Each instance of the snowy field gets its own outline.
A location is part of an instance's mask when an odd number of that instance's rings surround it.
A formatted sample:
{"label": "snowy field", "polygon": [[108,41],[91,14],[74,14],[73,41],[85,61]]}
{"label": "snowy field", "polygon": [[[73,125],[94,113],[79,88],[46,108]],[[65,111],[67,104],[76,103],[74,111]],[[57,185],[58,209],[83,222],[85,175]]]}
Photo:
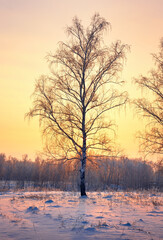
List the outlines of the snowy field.
{"label": "snowy field", "polygon": [[80,198],[79,193],[69,192],[53,191],[51,192],[18,192],[0,193],[0,240],[71,240],[76,240],[99,239],[103,240],[108,239],[124,239],[128,240],[139,239],[137,240],[146,239],[163,239],[163,193],[149,192],[88,192],[88,198]]}

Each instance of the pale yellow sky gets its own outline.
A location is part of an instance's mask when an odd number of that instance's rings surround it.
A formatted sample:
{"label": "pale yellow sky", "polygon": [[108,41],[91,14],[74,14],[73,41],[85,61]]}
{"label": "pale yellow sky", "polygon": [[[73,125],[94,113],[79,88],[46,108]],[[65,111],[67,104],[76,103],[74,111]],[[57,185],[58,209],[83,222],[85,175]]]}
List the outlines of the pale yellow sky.
{"label": "pale yellow sky", "polygon": [[[99,12],[101,16],[105,17],[112,24],[112,30],[105,35],[105,43],[109,44],[113,41],[119,39],[131,46],[131,51],[128,55],[123,71],[120,75],[122,79],[126,81],[126,85],[122,88],[129,91],[129,95],[133,98],[140,95],[139,91],[133,84],[133,78],[148,72],[153,65],[152,58],[150,53],[157,52],[160,39],[163,35],[163,0],[84,0],[80,1],[74,0],[34,0],[0,0],[0,152],[19,157],[26,153],[32,158],[42,149],[42,141],[37,118],[29,123],[24,120],[24,114],[29,110],[31,103],[30,96],[34,89],[35,80],[42,74],[48,73],[48,67],[45,57],[47,53],[55,51],[57,44],[60,40],[66,41],[65,29],[66,25],[71,25],[72,18],[76,15],[81,19],[85,25],[89,24],[90,18],[95,12]],[[144,128],[144,121],[136,116],[131,108],[127,107],[126,112],[112,113],[112,116],[116,121],[119,126],[118,131],[117,140],[121,145],[124,150],[124,153],[130,157],[138,157],[142,155],[138,153],[138,143],[135,138],[136,131]]]}

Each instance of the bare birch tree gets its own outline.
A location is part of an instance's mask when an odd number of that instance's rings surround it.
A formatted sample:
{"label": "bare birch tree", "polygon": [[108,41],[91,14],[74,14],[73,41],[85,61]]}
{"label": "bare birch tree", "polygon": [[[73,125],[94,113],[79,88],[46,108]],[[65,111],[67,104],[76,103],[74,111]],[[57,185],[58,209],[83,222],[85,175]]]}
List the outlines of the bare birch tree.
{"label": "bare birch tree", "polygon": [[85,174],[88,152],[92,149],[96,150],[100,154],[104,154],[110,150],[110,139],[107,135],[107,130],[112,126],[106,114],[109,111],[125,104],[127,99],[126,92],[120,93],[113,88],[123,82],[118,80],[118,74],[122,69],[124,60],[128,46],[123,44],[119,41],[114,43],[109,47],[103,45],[102,40],[103,32],[109,28],[110,24],[103,18],[98,15],[100,14],[95,14],[92,19],[90,24],[85,30],[77,16],[73,20],[73,25],[67,28],[69,39],[68,43],[60,42],[57,50],[55,54],[49,54],[47,58],[50,65],[51,72],[51,76],[42,76],[38,79],[33,96],[33,106],[27,115],[30,117],[39,116],[40,122],[43,127],[43,132],[48,140],[47,149],[58,160],[70,160],[78,158],[81,164],[80,173],[80,187],[82,196],[86,195],[85,184]]}
{"label": "bare birch tree", "polygon": [[[155,69],[150,71],[150,75],[147,77],[141,76],[138,80],[137,78],[135,82],[142,88],[148,92],[149,92],[149,96],[147,93],[146,98],[136,100],[134,103],[135,103],[136,107],[141,114],[145,117],[149,119],[149,123],[147,126],[145,133],[142,133],[138,136],[141,138],[142,142],[141,146],[141,150],[148,154],[163,154],[163,38],[161,41],[160,48],[160,52],[157,54],[153,54],[153,58],[154,58],[156,64],[156,68]],[[148,95],[149,97],[151,99],[148,99]]]}

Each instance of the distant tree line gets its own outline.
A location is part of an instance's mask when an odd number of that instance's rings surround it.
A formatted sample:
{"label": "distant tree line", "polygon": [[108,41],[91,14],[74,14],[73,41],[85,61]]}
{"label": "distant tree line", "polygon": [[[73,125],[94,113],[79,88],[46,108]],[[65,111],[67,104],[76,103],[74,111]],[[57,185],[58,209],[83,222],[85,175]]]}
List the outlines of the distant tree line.
{"label": "distant tree line", "polygon": [[[57,163],[51,160],[45,160],[40,157],[38,157],[33,161],[29,159],[27,155],[24,155],[21,160],[10,156],[7,158],[4,154],[0,154],[0,189],[2,190],[8,188],[24,188],[29,187],[41,189],[42,188],[47,188],[65,190],[79,190],[80,186],[80,176],[79,178],[80,165],[80,161],[68,162],[64,163],[60,161]],[[126,190],[131,189],[145,189],[154,188],[163,189],[163,160],[154,164],[149,162],[142,161],[141,159],[129,159],[124,157],[116,159],[107,158],[103,159],[99,157],[95,164],[93,158],[87,163],[91,166],[88,169],[86,176],[86,185],[88,190],[105,190],[111,188],[115,190],[122,189]]]}

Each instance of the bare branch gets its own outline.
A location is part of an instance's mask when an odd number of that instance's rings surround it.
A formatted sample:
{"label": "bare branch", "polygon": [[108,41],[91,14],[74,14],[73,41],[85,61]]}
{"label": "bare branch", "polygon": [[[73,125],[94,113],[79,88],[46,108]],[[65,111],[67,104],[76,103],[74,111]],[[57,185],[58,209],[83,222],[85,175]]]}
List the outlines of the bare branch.
{"label": "bare branch", "polygon": [[138,79],[135,80],[136,84],[138,84],[143,89],[148,91],[150,95],[149,95],[153,101],[147,99],[147,97],[143,99],[138,99],[134,101],[137,110],[145,117],[149,119],[149,123],[151,123],[147,125],[147,130],[143,133],[139,133],[139,137],[141,141],[140,147],[141,151],[145,152],[147,154],[163,154],[163,100],[163,39],[161,42],[160,48],[160,52],[157,54],[153,54],[154,60],[155,58],[156,66],[157,67],[155,70],[151,70],[150,73],[149,77],[146,77],[142,76]]}

